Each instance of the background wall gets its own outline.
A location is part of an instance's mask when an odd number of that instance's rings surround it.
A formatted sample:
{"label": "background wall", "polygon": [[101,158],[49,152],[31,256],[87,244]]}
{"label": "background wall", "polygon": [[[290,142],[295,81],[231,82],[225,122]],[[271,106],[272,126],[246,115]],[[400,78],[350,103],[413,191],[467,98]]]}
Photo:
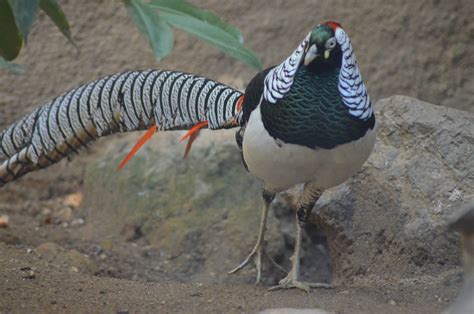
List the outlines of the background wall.
{"label": "background wall", "polygon": [[[365,81],[374,100],[396,94],[410,95],[432,103],[474,111],[474,24],[472,20],[474,2],[467,0],[452,1],[442,0],[406,1],[401,0],[389,1],[344,1],[340,0],[324,1],[305,0],[297,1],[252,1],[248,0],[236,1],[201,0],[192,2],[201,7],[212,10],[231,24],[240,28],[248,46],[255,50],[262,59],[265,67],[279,62],[291,52],[314,25],[329,19],[337,20],[343,25],[351,37]],[[70,22],[73,37],[79,48],[78,54],[43,13],[34,26],[28,42],[17,61],[26,67],[25,75],[17,75],[0,72],[0,127],[2,128],[43,102],[81,83],[108,74],[129,69],[146,68],[170,68],[204,75],[243,88],[254,74],[254,70],[234,61],[217,50],[181,32],[176,31],[176,46],[171,56],[159,63],[154,60],[150,49],[129,18],[123,5],[118,1],[60,1]]]}

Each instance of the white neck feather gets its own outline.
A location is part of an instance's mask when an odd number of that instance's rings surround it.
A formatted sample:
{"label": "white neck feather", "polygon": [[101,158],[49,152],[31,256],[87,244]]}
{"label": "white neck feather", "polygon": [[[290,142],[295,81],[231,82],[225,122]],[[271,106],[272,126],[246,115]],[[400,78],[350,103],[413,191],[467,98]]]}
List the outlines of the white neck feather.
{"label": "white neck feather", "polygon": [[354,53],[352,47],[350,39],[342,28],[336,28],[335,35],[336,39],[342,50],[342,63],[339,78],[338,88],[344,103],[349,109],[350,114],[358,118],[365,120],[371,117],[373,111],[370,98],[359,71]]}
{"label": "white neck feather", "polygon": [[297,70],[301,63],[301,61],[304,56],[304,51],[309,41],[311,33],[309,33],[303,41],[289,57],[278,66],[269,71],[265,78],[263,98],[270,103],[275,103],[285,95],[290,89],[293,83],[294,77]]}

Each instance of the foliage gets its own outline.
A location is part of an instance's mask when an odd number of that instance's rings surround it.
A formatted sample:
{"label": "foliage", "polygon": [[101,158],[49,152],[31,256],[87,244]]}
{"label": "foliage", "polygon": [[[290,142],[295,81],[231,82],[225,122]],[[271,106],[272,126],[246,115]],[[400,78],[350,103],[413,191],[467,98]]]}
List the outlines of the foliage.
{"label": "foliage", "polygon": [[[218,17],[209,11],[203,10],[192,5],[183,0],[152,0],[148,2],[141,0],[122,0],[129,14],[142,35],[147,39],[153,51],[155,58],[159,61],[170,53],[174,45],[172,27],[180,29],[198,38],[211,44],[240,61],[259,70],[262,68],[262,64],[254,52],[243,45],[243,36],[239,30],[227,24]],[[23,72],[21,66],[8,62],[15,59],[26,42],[32,26],[40,9],[50,18],[71,44],[75,45],[71,33],[68,21],[57,0],[0,0],[0,69],[6,69],[15,73]]]}

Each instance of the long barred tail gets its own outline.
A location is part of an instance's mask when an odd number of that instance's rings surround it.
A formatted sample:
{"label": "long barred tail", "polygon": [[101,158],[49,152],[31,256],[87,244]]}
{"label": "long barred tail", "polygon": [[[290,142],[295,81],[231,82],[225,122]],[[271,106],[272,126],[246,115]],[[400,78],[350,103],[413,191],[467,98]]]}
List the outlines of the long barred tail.
{"label": "long barred tail", "polygon": [[174,71],[146,70],[144,71],[130,71],[109,76],[90,82],[63,94],[48,102],[0,133],[0,187],[31,171],[49,166],[63,158],[77,153],[80,148],[99,137],[118,132],[126,132],[145,129],[154,125],[160,130],[190,129],[195,124],[206,122],[210,129],[228,128],[238,126],[240,118],[239,105],[242,93],[225,85],[203,77]]}

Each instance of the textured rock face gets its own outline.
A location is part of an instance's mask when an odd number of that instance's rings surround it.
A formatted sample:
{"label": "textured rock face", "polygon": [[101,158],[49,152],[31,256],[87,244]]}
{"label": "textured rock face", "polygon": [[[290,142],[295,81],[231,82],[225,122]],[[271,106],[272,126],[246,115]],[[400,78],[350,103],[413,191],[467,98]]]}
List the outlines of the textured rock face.
{"label": "textured rock face", "polygon": [[[226,274],[246,257],[255,243],[262,204],[260,183],[244,170],[238,150],[233,140],[233,131],[227,132],[222,141],[222,134],[206,132],[194,143],[189,159],[182,160],[184,145],[177,144],[179,137],[173,133],[159,133],[151,144],[145,148],[119,173],[115,173],[115,168],[124,154],[124,149],[120,150],[121,144],[114,143],[105,155],[87,169],[85,180],[86,199],[89,234],[96,236],[120,235],[126,241],[144,240],[156,254],[154,264],[158,271],[165,273],[171,278],[183,281],[193,280],[219,282],[252,282],[255,277],[251,268],[242,276],[230,276]],[[284,244],[278,227],[279,221],[271,215],[268,226],[269,251],[274,255],[280,252]],[[273,283],[282,275],[272,269],[274,276],[268,283]],[[133,140],[127,140],[127,149],[133,145]]]}
{"label": "textured rock face", "polygon": [[41,244],[34,249],[34,253],[40,257],[56,263],[61,263],[67,265],[70,271],[87,273],[93,275],[98,271],[98,267],[96,263],[91,259],[87,256],[81,253],[74,249],[68,250],[55,243],[49,242]]}
{"label": "textured rock face", "polygon": [[376,106],[379,127],[377,144],[368,162],[360,173],[344,184],[326,193],[316,206],[312,221],[326,231],[331,252],[334,281],[382,281],[390,282],[407,281],[421,275],[438,276],[440,279],[461,262],[456,236],[446,231],[446,221],[454,209],[474,195],[474,117],[466,112],[435,106],[408,97],[396,96],[378,102]]}
{"label": "textured rock face", "polygon": [[[308,279],[325,281],[329,279],[327,250],[318,227],[326,234],[330,253],[333,282],[362,284],[409,283],[415,280],[449,280],[459,269],[460,257],[456,235],[446,231],[445,222],[453,209],[474,194],[474,117],[466,112],[435,106],[407,97],[397,96],[377,102],[379,127],[377,144],[369,160],[358,174],[344,184],[325,192],[313,211],[312,221],[314,225],[307,227],[304,246],[302,267]],[[130,137],[111,142],[97,161],[88,165],[84,186],[87,223],[85,236],[103,237],[119,233],[124,240],[133,241],[140,239],[157,251],[153,264],[162,272],[184,281],[193,280],[228,282],[251,282],[254,278],[253,269],[247,269],[243,275],[231,278],[225,273],[248,254],[255,241],[262,203],[260,195],[260,183],[245,171],[233,139],[233,131],[223,132],[205,132],[196,142],[188,160],[182,161],[183,146],[177,145],[178,134],[161,133],[118,175],[113,170],[133,143]],[[299,187],[278,196],[270,215],[267,236],[270,252],[279,262],[288,263],[294,239],[294,210]],[[263,275],[271,284],[282,276],[274,268]]]}

